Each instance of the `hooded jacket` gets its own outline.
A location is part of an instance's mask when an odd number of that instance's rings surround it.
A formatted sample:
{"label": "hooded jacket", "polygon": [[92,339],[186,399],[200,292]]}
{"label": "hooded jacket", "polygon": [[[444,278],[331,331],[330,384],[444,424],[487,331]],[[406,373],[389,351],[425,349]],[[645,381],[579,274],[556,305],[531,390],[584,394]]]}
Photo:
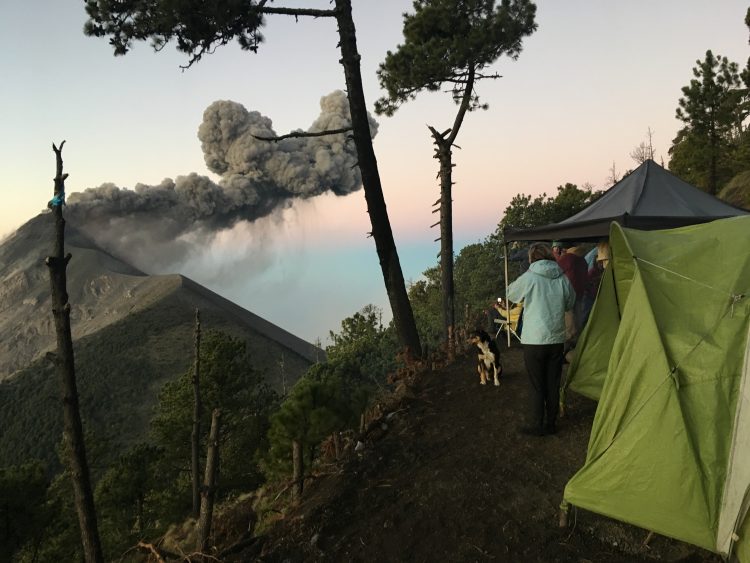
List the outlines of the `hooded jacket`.
{"label": "hooded jacket", "polygon": [[564,312],[572,309],[576,299],[576,295],[573,287],[560,266],[552,260],[539,260],[532,263],[527,271],[509,286],[507,297],[510,302],[523,303],[523,328],[521,334],[521,343],[534,345],[547,344],[563,344],[566,339]]}

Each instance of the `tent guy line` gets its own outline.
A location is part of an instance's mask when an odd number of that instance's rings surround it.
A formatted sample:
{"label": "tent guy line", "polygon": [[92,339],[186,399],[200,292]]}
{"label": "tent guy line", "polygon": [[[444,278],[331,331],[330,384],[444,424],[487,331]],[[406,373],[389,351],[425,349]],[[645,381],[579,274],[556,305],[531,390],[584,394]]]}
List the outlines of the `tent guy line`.
{"label": "tent guy line", "polygon": [[737,301],[744,297],[744,293],[737,294],[707,284],[694,279],[690,277],[660,265],[637,256],[633,256],[633,261],[641,262],[677,276],[708,289],[714,290],[714,291],[728,295],[732,300]]}

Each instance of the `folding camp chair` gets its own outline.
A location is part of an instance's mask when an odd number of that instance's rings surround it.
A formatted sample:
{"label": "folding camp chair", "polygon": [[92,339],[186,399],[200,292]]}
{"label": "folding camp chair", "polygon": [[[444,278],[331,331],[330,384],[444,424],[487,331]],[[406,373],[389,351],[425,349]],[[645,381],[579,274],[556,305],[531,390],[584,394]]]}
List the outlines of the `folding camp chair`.
{"label": "folding camp chair", "polygon": [[494,323],[498,325],[498,329],[495,335],[496,340],[500,334],[505,332],[509,328],[510,332],[516,339],[520,341],[520,337],[518,330],[523,310],[523,303],[519,304],[516,304],[511,308],[509,312],[501,305],[494,305],[500,316],[499,318],[494,319]]}

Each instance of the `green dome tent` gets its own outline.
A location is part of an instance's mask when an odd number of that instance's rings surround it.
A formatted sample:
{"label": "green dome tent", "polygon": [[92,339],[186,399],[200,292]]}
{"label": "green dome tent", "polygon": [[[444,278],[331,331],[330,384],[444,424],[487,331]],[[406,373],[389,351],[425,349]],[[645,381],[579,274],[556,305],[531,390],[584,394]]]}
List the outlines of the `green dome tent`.
{"label": "green dome tent", "polygon": [[742,216],[664,231],[638,231],[612,224],[610,234],[611,258],[588,324],[578,343],[578,356],[569,368],[569,388],[599,400],[584,466],[568,481],[563,498],[568,503],[724,554],[736,553],[741,561],[750,562],[750,398],[750,216]]}

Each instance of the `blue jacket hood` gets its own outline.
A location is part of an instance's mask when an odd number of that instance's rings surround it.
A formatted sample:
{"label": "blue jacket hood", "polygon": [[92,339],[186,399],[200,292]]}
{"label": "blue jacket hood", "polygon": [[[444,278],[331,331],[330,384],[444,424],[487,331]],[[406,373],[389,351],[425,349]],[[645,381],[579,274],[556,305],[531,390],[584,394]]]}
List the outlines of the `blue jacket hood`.
{"label": "blue jacket hood", "polygon": [[554,260],[539,260],[534,262],[530,265],[529,270],[534,273],[551,279],[555,279],[563,275],[564,273],[562,269]]}

